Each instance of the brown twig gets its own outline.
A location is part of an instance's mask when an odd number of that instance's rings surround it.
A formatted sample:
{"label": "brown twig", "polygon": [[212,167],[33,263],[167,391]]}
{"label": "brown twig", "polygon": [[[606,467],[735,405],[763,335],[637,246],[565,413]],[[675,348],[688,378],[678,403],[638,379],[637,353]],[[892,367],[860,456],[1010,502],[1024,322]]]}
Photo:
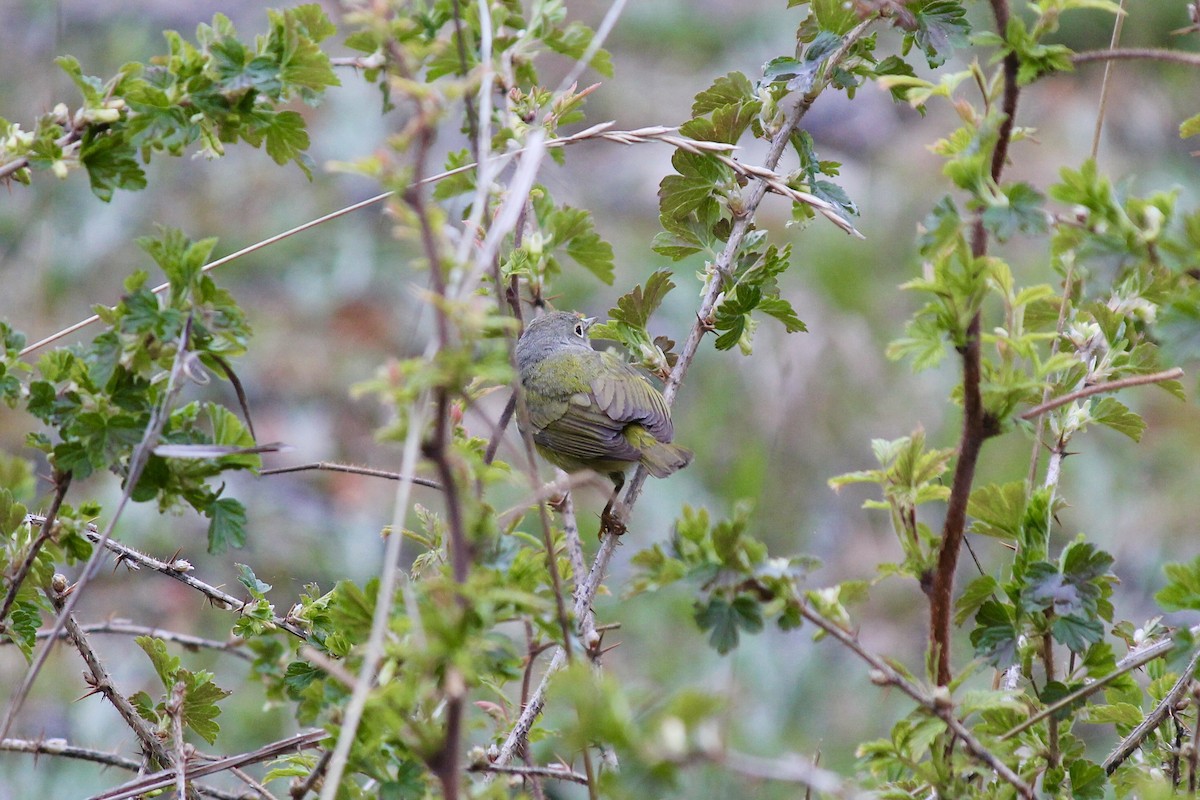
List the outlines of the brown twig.
{"label": "brown twig", "polygon": [[[282,756],[290,752],[316,747],[328,734],[322,730],[315,730],[286,738],[242,754],[214,759],[210,761],[189,763],[186,770],[186,777],[189,781],[197,778],[251,765]],[[142,777],[106,792],[93,796],[88,800],[127,800],[156,790],[170,787],[176,778],[174,769],[161,771]]]}
{"label": "brown twig", "polygon": [[91,690],[89,694],[101,694],[109,701],[138,739],[144,751],[154,759],[161,768],[169,766],[173,763],[170,754],[134,707],[116,688],[110,676],[67,606],[68,583],[63,575],[55,575],[45,594],[64,623],[63,630],[84,661],[90,674],[88,681]]}
{"label": "brown twig", "polygon": [[[314,470],[339,472],[381,478],[396,481],[405,480],[405,476],[400,473],[372,468],[324,461],[320,461],[298,465],[261,470],[258,475],[265,476],[283,474]],[[430,479],[418,477],[412,477],[408,479],[414,484],[441,490],[441,485]]]}
{"label": "brown twig", "polygon": [[[243,660],[253,661],[255,656],[243,648],[245,640],[238,638],[232,638],[224,642],[200,637],[185,633],[167,630],[151,626],[134,624],[126,620],[112,620],[104,622],[79,625],[80,630],[85,634],[108,634],[130,636],[146,636],[160,639],[178,644],[191,652],[207,649],[228,653]],[[42,639],[48,638],[51,631],[38,631],[37,638]],[[60,638],[66,638],[66,632],[60,632]]]}
{"label": "brown twig", "polygon": [[[116,555],[118,563],[124,563],[134,569],[147,568],[181,582],[205,595],[218,608],[240,612],[247,606],[248,602],[189,575],[193,565],[183,559],[176,559],[171,562],[161,561],[110,538],[105,541],[96,525],[89,523],[84,528],[84,534],[89,540]],[[272,622],[278,627],[302,639],[307,638],[306,632],[286,619],[273,615]],[[32,525],[43,525],[46,519],[38,515],[26,515]],[[38,635],[48,639],[52,632],[46,631]]]}
{"label": "brown twig", "polygon": [[[1143,741],[1166,720],[1192,683],[1197,665],[1200,661],[1200,649],[1192,655],[1188,664],[1172,688],[1148,715],[1128,734],[1105,760],[1103,764],[1106,774],[1111,775],[1130,755],[1138,749]],[[1173,644],[1168,640],[1167,645]]]}
{"label": "brown twig", "polygon": [[1051,410],[1083,398],[1100,393],[1115,391],[1133,386],[1157,383],[1180,378],[1184,373],[1182,368],[1178,367],[1151,374],[1131,376],[1115,380],[1091,385],[1048,401],[1022,414],[1020,419],[1031,420]]}
{"label": "brown twig", "polygon": [[[0,741],[0,751],[28,753],[39,756],[45,755],[80,760],[139,773],[145,762],[93,749],[70,745],[65,740],[54,738],[50,739],[30,740],[9,738]],[[194,783],[194,787],[199,794],[219,800],[244,800],[244,794],[226,791]]]}
{"label": "brown twig", "polygon": [[572,771],[566,766],[531,766],[497,765],[484,762],[470,765],[467,771],[482,773],[494,773],[529,777],[546,778],[588,785],[588,776]]}

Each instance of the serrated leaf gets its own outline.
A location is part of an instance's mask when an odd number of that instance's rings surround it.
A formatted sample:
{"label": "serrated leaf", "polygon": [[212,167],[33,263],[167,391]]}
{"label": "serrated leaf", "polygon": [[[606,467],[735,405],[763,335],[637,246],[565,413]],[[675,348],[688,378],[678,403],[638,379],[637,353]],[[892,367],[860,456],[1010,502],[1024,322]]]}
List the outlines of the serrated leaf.
{"label": "serrated leaf", "polygon": [[1051,629],[1054,639],[1076,653],[1085,651],[1089,646],[1101,640],[1104,634],[1104,625],[1098,620],[1087,619],[1074,615],[1055,618]]}
{"label": "serrated leaf", "polygon": [[232,498],[218,498],[208,505],[204,512],[210,520],[208,531],[208,552],[214,554],[225,552],[230,547],[238,549],[244,546],[246,535],[246,510],[242,503]]}
{"label": "serrated leaf", "polygon": [[1144,420],[1119,401],[1112,397],[1105,397],[1093,403],[1090,410],[1094,421],[1113,429],[1127,436],[1135,441],[1139,441],[1147,426]]}
{"label": "serrated leaf", "polygon": [[182,714],[184,723],[194,732],[211,745],[215,742],[220,728],[215,720],[222,710],[216,705],[218,701],[228,696],[230,692],[223,689],[211,682],[211,673],[193,673],[187,670],[179,670],[178,678],[185,684]]}
{"label": "serrated leaf", "polygon": [[740,72],[735,71],[716,79],[712,85],[695,96],[691,111],[693,118],[706,115],[721,107],[751,101],[755,99],[752,86],[748,78]]}
{"label": "serrated leaf", "polygon": [[759,302],[757,309],[781,322],[788,333],[808,331],[805,323],[800,319],[791,305],[781,297],[767,297]]}
{"label": "serrated leaf", "polygon": [[968,515],[974,519],[970,531],[983,535],[1001,538],[1015,539],[1019,538],[1026,508],[1025,487],[1024,482],[1013,482],[1001,485],[990,484],[980,487],[971,493],[968,505]]}

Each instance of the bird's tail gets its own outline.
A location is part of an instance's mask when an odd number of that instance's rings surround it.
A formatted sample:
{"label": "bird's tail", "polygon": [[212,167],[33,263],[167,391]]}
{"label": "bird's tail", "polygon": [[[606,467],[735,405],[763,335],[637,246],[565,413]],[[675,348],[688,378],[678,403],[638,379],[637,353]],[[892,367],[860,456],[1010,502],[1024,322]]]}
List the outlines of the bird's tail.
{"label": "bird's tail", "polygon": [[688,465],[693,457],[692,451],[677,445],[655,441],[651,446],[643,449],[640,461],[655,478],[663,478]]}

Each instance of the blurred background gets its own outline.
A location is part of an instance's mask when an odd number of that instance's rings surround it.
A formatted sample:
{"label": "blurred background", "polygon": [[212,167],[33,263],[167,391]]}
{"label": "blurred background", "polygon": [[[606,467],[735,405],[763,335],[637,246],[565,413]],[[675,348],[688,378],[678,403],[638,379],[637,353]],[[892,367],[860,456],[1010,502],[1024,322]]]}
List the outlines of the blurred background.
{"label": "blurred background", "polygon": [[[792,242],[795,264],[782,285],[810,332],[788,335],[768,320],[761,325],[752,358],[703,347],[675,406],[677,440],[697,451],[692,467],[648,488],[615,563],[598,616],[623,625],[607,664],[645,701],[683,686],[702,686],[729,698],[728,739],[736,748],[761,755],[820,752],[822,765],[844,769],[854,762],[853,742],[884,734],[908,703],[871,687],[860,664],[834,645],[769,630],[719,658],[692,624],[689,588],[623,600],[631,555],[667,536],[682,504],[704,505],[720,518],[741,498],[755,502],[754,529],[779,556],[805,552],[822,560],[813,585],[872,577],[877,563],[902,559],[885,514],[860,510],[871,489],[829,490],[828,477],[875,466],[869,442],[926,429],[932,446],[953,447],[960,417],[945,399],[958,378],[955,361],[920,376],[882,354],[923,299],[895,290],[920,272],[914,245],[916,226],[945,190],[930,144],[957,125],[951,108],[934,101],[925,118],[869,85],[853,103],[829,92],[805,119],[821,157],[843,162],[842,184],[860,209],[860,242],[819,221],[804,229],[785,227],[790,208],[769,197],[758,219],[777,243]],[[381,191],[372,181],[330,172],[325,165],[371,155],[400,123],[380,114],[379,91],[346,69],[319,109],[306,109],[317,168],[313,181],[240,144],[219,161],[157,157],[148,168],[150,189],[98,202],[80,172],[61,182],[39,172],[32,187],[9,186],[0,203],[0,315],[33,341],[116,301],[124,277],[138,268],[159,276],[133,239],[172,224],[194,238],[220,236],[219,256]],[[295,450],[266,458],[269,467],[328,459],[396,470],[400,449],[373,438],[385,415],[375,402],[349,393],[388,359],[416,354],[424,345],[413,290],[424,283],[376,205],[233,262],[214,275],[248,311],[257,336],[238,364],[262,441],[285,441]],[[1105,428],[1075,439],[1064,479],[1060,542],[1082,531],[1117,557],[1118,617],[1139,621],[1152,614],[1163,563],[1200,555],[1200,494],[1195,491],[1200,411],[1152,387],[1122,396],[1151,424],[1140,446]],[[203,520],[191,514],[161,519],[152,508],[135,508],[121,521],[116,538],[164,558],[179,550],[203,580],[236,588],[235,561],[251,565],[282,613],[308,582],[364,581],[378,572],[382,527],[391,521],[394,485],[355,476],[307,473],[236,480],[229,492],[249,508],[249,541],[245,551],[206,556]],[[586,125],[610,119],[624,129],[686,121],[694,94],[730,70],[757,77],[764,61],[792,53],[797,12],[780,0],[645,0],[629,5],[607,44],[618,72],[588,99]],[[267,3],[252,1],[11,0],[0,5],[0,116],[25,125],[60,101],[74,109],[78,95],[52,59],[72,53],[88,73],[108,78],[124,63],[164,53],[163,29],[174,28],[192,40],[196,25],[224,12],[246,38],[265,29]],[[546,162],[540,179],[558,201],[594,210],[598,230],[616,249],[618,269],[613,288],[578,273],[557,284],[558,306],[602,316],[621,293],[668,263],[649,249],[657,227],[657,183],[671,171],[668,146],[573,145],[562,168]],[[1099,160],[1102,169],[1137,193],[1176,186],[1182,209],[1197,206],[1200,174],[1177,125],[1196,112],[1196,72],[1160,63],[1117,63]],[[1015,145],[1008,177],[1046,189],[1062,166],[1077,167],[1090,151],[1103,65],[1038,82],[1022,94],[1019,123],[1037,126],[1033,139]],[[94,583],[80,613],[85,622],[115,617],[224,639],[232,620],[163,576],[116,571]],[[110,708],[95,697],[64,706],[63,699],[84,694],[77,653],[59,647],[12,735],[63,736],[80,745],[133,752],[131,737]],[[268,707],[238,659],[185,653],[185,665],[215,670],[218,684],[238,691],[221,716],[223,752],[249,749],[295,728],[288,709]],[[918,586],[894,580],[878,584],[859,616],[863,642],[920,670],[928,611]],[[90,765],[0,753],[0,798],[84,796],[121,780]],[[1195,49],[1195,39],[1168,35],[1189,23],[1184,0],[1132,4],[1121,44]],[[675,264],[677,288],[652,324],[652,332],[681,340],[694,317],[701,261]],[[127,637],[103,637],[96,644],[123,690],[159,693],[149,662]],[[1024,478],[1032,444],[1017,433],[988,443],[980,481]],[[1060,40],[1078,51],[1108,46],[1112,16],[1081,11],[1066,18]],[[1022,283],[1057,283],[1038,242],[1001,248]],[[29,458],[25,417],[0,406],[0,449]],[[712,776],[687,797],[776,796],[733,777]],[[15,648],[0,648],[0,686],[12,687],[26,667]],[[119,495],[112,476],[98,476],[71,492],[110,503]],[[571,16],[597,25],[608,3],[570,2]],[[592,526],[604,498],[586,494],[579,499],[583,528]],[[974,544],[986,568],[1005,556],[989,539]],[[547,61],[542,79],[552,86],[570,64]],[[237,404],[227,384],[213,382],[206,395]],[[1195,397],[1197,363],[1184,360],[1186,390]],[[899,37],[881,30],[879,56],[892,52]],[[759,153],[749,145],[741,157],[757,164]],[[439,148],[464,146],[448,135]]]}

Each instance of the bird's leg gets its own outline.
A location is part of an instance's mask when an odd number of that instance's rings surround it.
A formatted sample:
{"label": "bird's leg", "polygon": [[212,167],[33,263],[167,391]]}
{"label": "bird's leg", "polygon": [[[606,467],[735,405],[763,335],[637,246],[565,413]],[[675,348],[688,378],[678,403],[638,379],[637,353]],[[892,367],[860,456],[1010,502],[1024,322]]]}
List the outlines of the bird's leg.
{"label": "bird's leg", "polygon": [[623,509],[618,500],[619,494],[625,483],[625,476],[623,472],[613,472],[608,475],[613,480],[614,486],[613,492],[601,515],[601,525],[598,535],[601,539],[606,533],[620,536],[626,532],[626,527],[621,517]]}

